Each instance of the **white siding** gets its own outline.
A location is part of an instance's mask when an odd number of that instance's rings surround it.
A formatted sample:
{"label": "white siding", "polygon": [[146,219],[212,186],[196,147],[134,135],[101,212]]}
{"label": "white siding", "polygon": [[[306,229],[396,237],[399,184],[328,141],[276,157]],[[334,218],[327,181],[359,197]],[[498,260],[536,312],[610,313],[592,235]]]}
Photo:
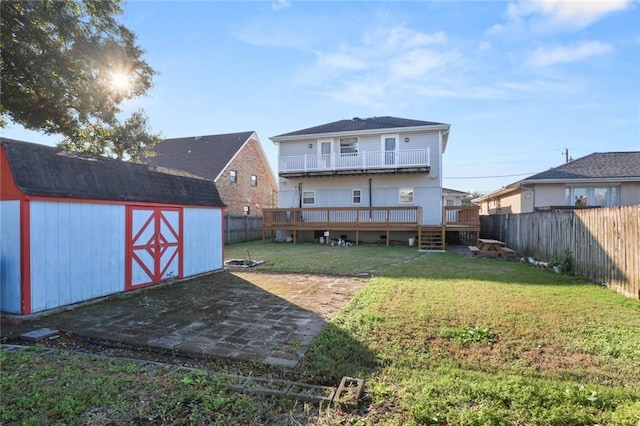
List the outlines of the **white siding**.
{"label": "white siding", "polygon": [[[303,191],[315,191],[315,205],[306,207],[353,207],[352,198],[352,189],[362,189],[362,199],[359,207],[368,207],[370,202],[369,195],[369,178],[371,178],[371,206],[376,207],[421,206],[423,210],[423,224],[435,225],[441,224],[442,214],[442,195],[441,190],[436,179],[430,179],[428,175],[422,174],[401,174],[397,175],[382,174],[378,175],[326,177],[319,177],[304,179],[281,179],[279,198],[279,208],[299,208],[299,194],[297,185],[301,182]],[[406,204],[399,202],[399,188],[414,188],[414,203]]]}
{"label": "white siding", "polygon": [[222,209],[189,208],[185,208],[183,212],[184,216],[183,218],[184,222],[183,249],[184,261],[183,268],[184,276],[188,276],[220,269],[223,267],[222,213]]}
{"label": "white siding", "polygon": [[4,312],[21,314],[21,290],[20,257],[21,253],[20,236],[20,201],[2,201],[0,204],[0,298],[1,304],[0,309]]}
{"label": "white siding", "polygon": [[31,226],[30,235],[31,265],[31,303],[32,313],[115,293],[124,290],[125,240],[125,207],[120,205],[36,201],[31,201]]}

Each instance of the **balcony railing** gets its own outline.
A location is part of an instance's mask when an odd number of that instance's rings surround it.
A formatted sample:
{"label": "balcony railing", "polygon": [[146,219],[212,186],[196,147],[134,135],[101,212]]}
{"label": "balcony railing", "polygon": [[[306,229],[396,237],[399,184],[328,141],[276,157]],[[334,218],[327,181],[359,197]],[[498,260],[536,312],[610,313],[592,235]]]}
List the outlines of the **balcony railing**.
{"label": "balcony railing", "polygon": [[279,171],[280,175],[295,173],[346,171],[359,171],[407,168],[430,168],[430,149],[426,149],[391,151],[362,151],[354,153],[340,153],[309,155],[279,156]]}

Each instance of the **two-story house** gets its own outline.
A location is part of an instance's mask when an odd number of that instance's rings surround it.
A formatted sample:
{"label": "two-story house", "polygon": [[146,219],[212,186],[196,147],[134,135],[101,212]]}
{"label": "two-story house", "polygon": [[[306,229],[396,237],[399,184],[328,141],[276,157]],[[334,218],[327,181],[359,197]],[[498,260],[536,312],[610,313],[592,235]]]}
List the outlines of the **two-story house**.
{"label": "two-story house", "polygon": [[442,178],[442,160],[448,141],[450,125],[446,124],[385,116],[381,117],[347,119],[275,136],[270,138],[278,146],[279,208],[264,210],[264,230],[280,239],[285,238],[294,241],[350,241],[356,244],[365,243],[417,242],[420,248],[443,249],[445,232],[458,225],[476,236],[480,226],[476,207],[451,206],[462,214],[454,214],[456,222],[447,223],[443,201]]}
{"label": "two-story house", "polygon": [[153,147],[154,156],[143,159],[144,163],[185,171],[214,181],[222,199],[227,206],[224,214],[244,214],[261,215],[263,208],[276,208],[278,196],[276,180],[256,133],[252,131],[234,133],[166,139]]}

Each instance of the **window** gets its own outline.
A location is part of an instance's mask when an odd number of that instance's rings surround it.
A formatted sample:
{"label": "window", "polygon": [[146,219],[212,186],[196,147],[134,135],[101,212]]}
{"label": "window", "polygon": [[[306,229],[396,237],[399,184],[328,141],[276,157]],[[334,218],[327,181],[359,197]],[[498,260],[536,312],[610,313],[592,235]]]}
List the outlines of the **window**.
{"label": "window", "polygon": [[361,190],[359,189],[353,189],[352,192],[352,203],[355,204],[361,204]]}
{"label": "window", "polygon": [[253,186],[257,186],[257,176],[255,175],[251,175],[251,185]]}
{"label": "window", "polygon": [[243,211],[244,209],[244,214],[249,215],[250,213],[250,206],[244,206]]}
{"label": "window", "polygon": [[230,182],[237,182],[237,172],[235,170],[231,170],[230,173]]}
{"label": "window", "polygon": [[579,207],[592,206],[597,206],[608,207],[620,205],[619,192],[619,187],[566,187],[565,192],[566,200],[566,204]]}
{"label": "window", "polygon": [[341,138],[340,141],[340,154],[357,154],[358,150],[358,142],[357,138]]}
{"label": "window", "polygon": [[399,191],[399,202],[402,203],[413,203],[414,201],[414,192],[413,188],[401,188]]}
{"label": "window", "polygon": [[315,191],[303,191],[302,194],[302,204],[305,205],[314,205],[315,203]]}

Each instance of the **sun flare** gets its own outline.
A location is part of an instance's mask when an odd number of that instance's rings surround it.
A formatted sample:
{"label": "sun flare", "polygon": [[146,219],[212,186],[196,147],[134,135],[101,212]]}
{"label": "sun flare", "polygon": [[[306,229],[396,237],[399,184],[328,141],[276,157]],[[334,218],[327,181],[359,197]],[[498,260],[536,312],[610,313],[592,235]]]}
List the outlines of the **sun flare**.
{"label": "sun flare", "polygon": [[132,80],[130,74],[123,72],[114,71],[110,73],[109,82],[112,89],[119,92],[122,92],[130,90],[132,86]]}

